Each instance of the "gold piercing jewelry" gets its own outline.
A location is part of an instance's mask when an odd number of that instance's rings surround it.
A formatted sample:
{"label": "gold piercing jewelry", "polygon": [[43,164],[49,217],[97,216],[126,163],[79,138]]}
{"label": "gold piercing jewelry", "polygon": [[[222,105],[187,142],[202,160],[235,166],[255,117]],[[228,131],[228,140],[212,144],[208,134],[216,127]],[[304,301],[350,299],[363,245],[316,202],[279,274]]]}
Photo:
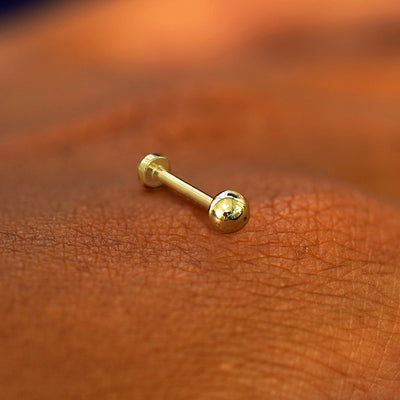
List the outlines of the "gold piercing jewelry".
{"label": "gold piercing jewelry", "polygon": [[138,167],[138,176],[145,186],[153,188],[159,187],[165,185],[171,188],[196,202],[201,206],[208,209],[210,223],[215,230],[224,233],[231,233],[240,230],[248,221],[250,217],[249,205],[245,197],[236,191],[228,190],[222,192],[213,198],[207,194],[196,188],[170,173],[170,162],[168,158],[156,153],[152,153],[143,158]]}

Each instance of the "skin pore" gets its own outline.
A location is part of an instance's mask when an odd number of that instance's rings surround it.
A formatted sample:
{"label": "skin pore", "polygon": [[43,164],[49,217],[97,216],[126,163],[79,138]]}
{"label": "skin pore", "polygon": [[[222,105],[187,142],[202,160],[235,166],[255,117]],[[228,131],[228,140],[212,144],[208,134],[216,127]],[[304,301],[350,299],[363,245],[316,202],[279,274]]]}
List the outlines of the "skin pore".
{"label": "skin pore", "polygon": [[[214,66],[207,71],[163,74],[163,66],[136,91],[134,74],[119,60],[114,66],[112,56],[83,59],[92,76],[73,72],[61,53],[52,54],[56,72],[48,78],[66,97],[57,99],[51,116],[33,104],[26,91],[19,101],[24,107],[5,106],[0,147],[0,397],[7,399],[266,399],[394,399],[400,390],[400,258],[399,115],[393,106],[400,92],[394,54],[383,59],[341,58],[327,64],[325,58],[289,65],[281,60],[266,66],[259,59],[240,65]],[[147,190],[136,180],[137,163],[149,152],[166,153],[176,174],[211,194],[230,188],[244,194],[250,202],[251,219],[243,230],[231,235],[222,235],[209,228],[206,211],[165,188]],[[31,82],[32,87],[46,80],[46,67],[32,55],[36,79]],[[104,81],[110,82],[110,104],[91,102],[98,92],[106,93]],[[47,102],[55,95],[36,88],[37,102]],[[76,118],[70,123],[73,99],[79,104]],[[37,46],[50,52],[50,42],[42,43],[38,33]],[[23,81],[17,70],[10,79]],[[378,74],[386,77],[377,83],[372,78]]]}

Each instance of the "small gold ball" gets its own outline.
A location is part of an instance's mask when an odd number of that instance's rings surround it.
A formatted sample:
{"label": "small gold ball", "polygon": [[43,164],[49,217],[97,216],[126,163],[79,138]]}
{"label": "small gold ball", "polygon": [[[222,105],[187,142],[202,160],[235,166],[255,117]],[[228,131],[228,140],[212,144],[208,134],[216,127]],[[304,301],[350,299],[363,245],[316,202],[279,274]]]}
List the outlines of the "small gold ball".
{"label": "small gold ball", "polygon": [[240,230],[248,221],[250,217],[249,205],[244,196],[237,192],[229,190],[227,190],[214,197],[209,209],[209,220],[211,225],[218,231],[224,233],[231,233]]}

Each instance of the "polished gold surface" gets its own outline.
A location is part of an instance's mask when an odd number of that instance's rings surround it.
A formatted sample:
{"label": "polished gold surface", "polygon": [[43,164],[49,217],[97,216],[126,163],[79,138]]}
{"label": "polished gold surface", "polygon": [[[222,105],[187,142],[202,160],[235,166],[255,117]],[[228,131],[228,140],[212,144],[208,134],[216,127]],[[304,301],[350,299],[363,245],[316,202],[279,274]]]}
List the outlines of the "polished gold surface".
{"label": "polished gold surface", "polygon": [[240,193],[229,190],[222,192],[213,198],[205,193],[170,173],[170,162],[166,157],[156,153],[151,153],[145,157],[140,163],[138,167],[138,178],[148,187],[156,188],[164,184],[194,201],[209,210],[209,221],[213,228],[222,233],[231,233],[240,230],[248,221],[250,216],[248,202]]}
{"label": "polished gold surface", "polygon": [[200,190],[161,168],[157,172],[159,179],[167,186],[182,194],[187,197],[191,199],[203,207],[208,209],[213,199],[208,195]]}
{"label": "polished gold surface", "polygon": [[250,215],[248,201],[239,193],[234,191],[228,190],[216,195],[209,208],[209,220],[214,229],[223,233],[231,233],[239,230],[248,222]]}
{"label": "polished gold surface", "polygon": [[163,182],[160,178],[158,172],[162,169],[167,172],[170,171],[170,163],[168,158],[156,153],[152,153],[145,156],[138,166],[138,174],[139,178],[145,185],[145,186],[154,188],[163,185]]}

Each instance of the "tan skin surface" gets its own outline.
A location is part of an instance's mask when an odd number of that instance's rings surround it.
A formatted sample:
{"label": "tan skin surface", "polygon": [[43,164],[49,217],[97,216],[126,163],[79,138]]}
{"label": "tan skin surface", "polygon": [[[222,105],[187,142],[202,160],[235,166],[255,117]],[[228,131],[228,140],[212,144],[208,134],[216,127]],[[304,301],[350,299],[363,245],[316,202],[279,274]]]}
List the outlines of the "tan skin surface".
{"label": "tan skin surface", "polygon": [[[4,115],[0,149],[0,399],[23,399],[394,399],[400,391],[400,211],[399,162],[398,58],[383,41],[384,57],[368,49],[354,57],[344,57],[345,49],[328,62],[325,56],[288,63],[282,57],[265,67],[258,56],[241,65],[231,64],[222,67],[212,60],[204,72],[194,72],[186,65],[185,74],[153,72],[139,91],[133,88],[140,79],[107,52],[99,54],[96,62],[82,61],[92,71],[87,86],[83,85],[85,74],[71,71],[66,83],[59,76],[62,52],[52,59],[58,66],[47,79],[63,88],[67,98],[55,97],[51,114],[37,106],[21,83],[20,99],[11,96]],[[216,234],[208,225],[206,212],[167,189],[145,190],[136,179],[136,165],[144,155],[155,150],[169,155],[175,172],[211,194],[230,188],[245,194],[251,205],[251,220],[243,231],[230,235]],[[37,78],[30,83],[39,104],[51,104],[52,93],[38,90],[50,66],[31,55]],[[37,48],[47,49],[46,25],[40,25],[31,39]],[[67,25],[60,38],[54,40],[81,46]],[[17,69],[5,82],[22,82],[22,75],[34,73]],[[3,58],[2,69],[9,71],[17,58]],[[127,90],[115,74],[117,67],[123,78],[132,77]],[[103,79],[108,79],[113,89],[107,97]],[[139,52],[143,65],[154,62]],[[78,111],[72,125],[72,102]],[[16,43],[16,33],[3,40]],[[89,100],[99,95],[98,104]]]}

